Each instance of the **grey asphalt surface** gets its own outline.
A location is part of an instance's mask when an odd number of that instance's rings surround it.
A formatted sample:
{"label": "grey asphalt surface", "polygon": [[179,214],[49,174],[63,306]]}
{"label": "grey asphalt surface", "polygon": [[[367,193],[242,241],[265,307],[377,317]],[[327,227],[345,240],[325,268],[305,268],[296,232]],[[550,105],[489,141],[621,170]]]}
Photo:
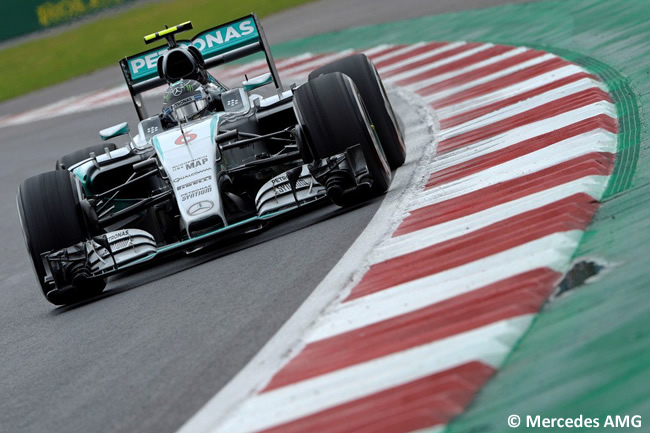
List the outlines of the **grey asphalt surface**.
{"label": "grey asphalt surface", "polygon": [[[313,290],[361,232],[380,204],[379,200],[345,213],[330,205],[277,226],[259,236],[192,256],[179,256],[135,273],[111,280],[104,296],[92,302],[71,308],[56,308],[43,299],[32,272],[24,246],[15,207],[15,192],[24,178],[52,169],[57,158],[76,149],[96,143],[97,130],[127,119],[135,128],[135,115],[131,105],[124,104],[0,130],[0,386],[0,432],[173,432],[245,365]],[[352,0],[335,0],[312,3],[264,20],[265,29],[272,42],[348,27],[502,3],[498,1]],[[1,104],[0,114],[16,113],[97,88],[113,87],[122,81],[118,69],[111,68]]]}

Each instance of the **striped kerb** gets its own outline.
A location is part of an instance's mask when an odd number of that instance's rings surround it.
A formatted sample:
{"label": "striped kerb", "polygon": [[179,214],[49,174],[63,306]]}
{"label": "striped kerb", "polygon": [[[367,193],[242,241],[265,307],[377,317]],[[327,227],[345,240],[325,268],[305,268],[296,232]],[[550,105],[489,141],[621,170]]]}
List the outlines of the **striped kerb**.
{"label": "striped kerb", "polygon": [[[364,51],[373,59],[386,84],[417,94],[433,109],[441,124],[439,136],[431,139],[431,146],[438,146],[432,160],[425,161],[428,177],[401,215],[398,228],[375,248],[368,271],[339,303],[329,308],[304,337],[305,346],[272,376],[259,392],[245,400],[215,431],[232,432],[401,432],[442,428],[468,405],[477,391],[496,370],[562,278],[582,234],[596,210],[615,161],[617,123],[610,96],[603,84],[578,66],[548,53],[526,48],[462,42],[425,42],[407,46],[380,46]],[[278,62],[282,76],[300,79],[316,67],[349,54],[352,50],[333,54],[306,55]],[[234,67],[232,77],[263,72],[263,63]]]}

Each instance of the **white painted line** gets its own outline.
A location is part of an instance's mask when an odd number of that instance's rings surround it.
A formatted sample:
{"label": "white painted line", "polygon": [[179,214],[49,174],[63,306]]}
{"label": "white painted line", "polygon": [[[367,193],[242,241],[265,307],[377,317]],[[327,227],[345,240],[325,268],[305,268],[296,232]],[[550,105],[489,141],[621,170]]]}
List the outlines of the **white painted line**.
{"label": "white painted line", "polygon": [[[467,44],[464,42],[454,42],[423,53],[415,56],[409,57],[405,59],[390,65],[384,66],[380,68],[380,73],[384,74],[391,71],[414,63],[424,59],[432,57],[451,50]],[[394,57],[395,56],[390,56],[387,58]]]}
{"label": "white painted line", "polygon": [[539,64],[557,57],[550,54],[546,54],[526,61],[485,76],[475,80],[456,86],[449,87],[444,90],[427,96],[425,100],[432,102],[468,89],[506,76],[511,74]]}
{"label": "white painted line", "polygon": [[[386,83],[393,83],[419,74],[445,65],[475,54],[493,47],[493,44],[484,44],[460,53],[419,67],[393,76],[382,79]],[[380,67],[379,71],[380,75],[382,71]]]}
{"label": "white painted line", "polygon": [[261,430],[289,422],[332,407],[364,397],[389,388],[397,386],[473,361],[480,361],[495,368],[499,366],[521,334],[530,324],[533,315],[524,315],[516,318],[501,321],[440,340],[342,369],[252,397],[243,404],[236,416],[226,420],[215,432],[237,433]]}
{"label": "white painted line", "polygon": [[84,94],[67,98],[57,102],[38,109],[28,111],[14,116],[10,116],[0,123],[0,127],[12,126],[22,124],[36,120],[39,120],[49,118],[56,117],[60,111],[67,106],[76,104],[88,97],[90,97],[97,92],[89,92]]}
{"label": "white painted line", "polygon": [[[413,91],[416,91],[423,88],[449,79],[481,68],[518,55],[528,51],[528,49],[521,47],[519,48],[514,48],[499,55],[495,56],[489,58],[445,73],[432,76],[429,78],[405,85],[407,88]],[[402,79],[398,77],[404,74],[400,74],[388,78],[387,81],[394,83],[398,82]]]}
{"label": "white painted line", "polygon": [[[283,68],[278,71],[282,74],[286,74],[288,77],[303,78],[313,70],[344,57],[354,54],[355,50],[350,49],[341,52],[335,55],[331,55],[317,59],[312,62],[300,65],[289,69]],[[389,47],[389,45],[381,45],[361,51],[361,52],[369,56],[370,56],[376,52],[380,52]]]}
{"label": "white painted line", "polygon": [[307,339],[309,343],[324,339],[408,313],[470,292],[494,283],[532,270],[546,267],[563,273],[567,267],[567,253],[573,251],[579,242],[583,231],[572,231],[555,233],[467,264],[411,281],[340,304],[319,318],[313,331],[308,334]]}
{"label": "white painted line", "polygon": [[[266,67],[266,60],[257,60],[252,62],[239,65],[234,65],[227,67],[224,71],[223,78],[230,78],[244,73],[247,71],[252,71],[260,69]],[[300,58],[290,58],[277,63],[276,62],[276,66],[280,66],[280,64],[284,64],[290,61],[296,61]],[[300,56],[303,58],[310,57],[313,55],[310,53],[306,53]]]}
{"label": "white painted line", "polygon": [[406,46],[402,48],[396,50],[390,53],[387,53],[381,56],[378,56],[372,59],[374,63],[377,63],[393,57],[401,55],[417,49],[426,44],[423,42],[418,42],[418,43]]}
{"label": "white painted line", "polygon": [[411,432],[412,433],[442,433],[445,431],[446,425],[439,425],[441,426],[436,426],[428,428],[421,429]]}
{"label": "white painted line", "polygon": [[438,75],[407,85],[411,89],[417,91],[433,84],[436,84],[455,77],[499,62],[524,53],[531,50],[523,47],[515,48],[508,51],[497,56],[491,57],[487,59],[464,67],[444,74]]}
{"label": "white painted line", "polygon": [[88,111],[96,109],[100,107],[106,107],[129,101],[130,101],[130,97],[128,90],[124,85],[119,87],[107,90],[80,100],[76,103],[65,106],[53,113],[56,117],[78,112]]}
{"label": "white painted line", "polygon": [[470,175],[461,179],[455,180],[417,193],[413,199],[411,209],[416,209],[463,195],[500,183],[542,170],[592,152],[614,152],[616,147],[616,135],[601,130],[597,130],[561,141],[552,145],[521,157]]}
{"label": "white painted line", "polygon": [[334,61],[338,59],[349,55],[354,53],[356,51],[349,49],[338,53],[332,54],[319,58],[315,59],[314,61],[305,63],[295,67],[280,68],[279,71],[280,75],[289,77],[305,75],[318,67]]}
{"label": "white painted line", "polygon": [[512,201],[493,206],[479,212],[399,236],[388,238],[375,249],[372,258],[372,263],[378,263],[426,248],[445,241],[471,233],[508,218],[528,212],[561,200],[575,194],[586,193],[598,201],[610,176],[585,176],[585,177],[522,197]]}
{"label": "white painted line", "polygon": [[376,46],[362,50],[361,52],[368,56],[369,57],[373,56],[374,54],[385,50],[386,49],[393,47],[395,45],[389,44],[381,44]]}
{"label": "white painted line", "polygon": [[504,99],[527,92],[578,73],[583,72],[583,70],[577,66],[573,65],[561,66],[559,68],[518,83],[508,85],[508,80],[503,81],[504,87],[489,93],[458,103],[442,108],[438,108],[437,112],[440,118],[444,119],[491,104]]}
{"label": "white painted line", "polygon": [[[268,66],[265,59],[264,59],[238,65],[227,66],[221,73],[217,70],[213,72],[218,79],[226,80],[231,79],[242,78],[246,72],[250,77],[254,74],[262,73],[268,70]],[[286,67],[294,63],[314,57],[314,53],[303,53],[303,54],[293,57],[282,59],[276,61],[276,68]]]}
{"label": "white painted line", "polygon": [[599,115],[606,114],[615,119],[615,107],[609,102],[601,101],[545,119],[530,124],[515,128],[502,134],[482,140],[472,144],[437,155],[430,163],[432,174],[456,165],[496,151],[504,149],[526,140],[546,134],[573,124],[579,121]]}
{"label": "white painted line", "polygon": [[590,89],[600,89],[595,80],[589,78],[585,78],[576,82],[554,89],[548,91],[519,102],[509,105],[458,125],[441,130],[440,141],[454,137],[462,134],[511,117],[517,114],[534,109],[540,106],[557,100],[564,97]]}

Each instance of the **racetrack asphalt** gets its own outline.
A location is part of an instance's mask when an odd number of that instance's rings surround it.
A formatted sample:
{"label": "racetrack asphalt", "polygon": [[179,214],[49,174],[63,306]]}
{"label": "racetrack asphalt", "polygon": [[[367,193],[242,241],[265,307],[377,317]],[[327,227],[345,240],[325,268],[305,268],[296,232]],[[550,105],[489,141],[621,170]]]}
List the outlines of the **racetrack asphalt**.
{"label": "racetrack asphalt", "polygon": [[[378,208],[380,200],[344,213],[333,206],[321,208],[237,244],[191,256],[181,256],[111,281],[104,297],[74,308],[56,308],[44,300],[34,278],[24,246],[15,207],[15,193],[22,179],[54,168],[54,161],[64,154],[97,142],[97,130],[127,119],[135,127],[133,107],[123,104],[94,111],[0,129],[0,282],[0,304],[0,367],[1,371],[0,432],[173,432],[243,367],[307,297],[357,237]],[[407,0],[399,3],[387,0],[337,0],[312,3],[263,21],[271,42],[347,27],[501,3],[497,1],[474,2]],[[0,114],[16,113],[99,87],[106,88],[119,84],[122,76],[115,67],[1,104]]]}

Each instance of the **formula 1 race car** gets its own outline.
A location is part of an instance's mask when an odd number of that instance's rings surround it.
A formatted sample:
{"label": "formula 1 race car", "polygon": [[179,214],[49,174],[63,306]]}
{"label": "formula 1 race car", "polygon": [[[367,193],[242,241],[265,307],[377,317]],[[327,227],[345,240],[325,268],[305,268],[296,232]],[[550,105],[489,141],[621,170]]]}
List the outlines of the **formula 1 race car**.
{"label": "formula 1 race car", "polygon": [[[312,71],[304,85],[283,87],[262,28],[255,13],[200,33],[190,40],[176,40],[176,34],[192,29],[190,21],[144,37],[146,44],[165,39],[167,44],[123,59],[120,64],[139,119],[137,136],[131,137],[127,122],[99,131],[103,141],[128,134],[128,143],[119,148],[110,142],[92,146],[65,156],[56,161],[56,170],[32,177],[21,183],[16,200],[27,248],[45,298],[57,305],[74,303],[102,293],[108,276],[173,251],[193,251],[219,235],[251,233],[264,227],[269,221],[291,212],[309,209],[312,203],[328,201],[344,207],[387,192],[392,178],[391,172],[405,161],[405,147],[401,131],[374,64],[363,53],[346,57]],[[208,69],[262,51],[270,72],[244,81],[241,87],[229,89],[209,73]],[[161,113],[148,116],[141,93],[162,85],[167,86]],[[275,88],[266,98],[251,91],[272,83]]]}

